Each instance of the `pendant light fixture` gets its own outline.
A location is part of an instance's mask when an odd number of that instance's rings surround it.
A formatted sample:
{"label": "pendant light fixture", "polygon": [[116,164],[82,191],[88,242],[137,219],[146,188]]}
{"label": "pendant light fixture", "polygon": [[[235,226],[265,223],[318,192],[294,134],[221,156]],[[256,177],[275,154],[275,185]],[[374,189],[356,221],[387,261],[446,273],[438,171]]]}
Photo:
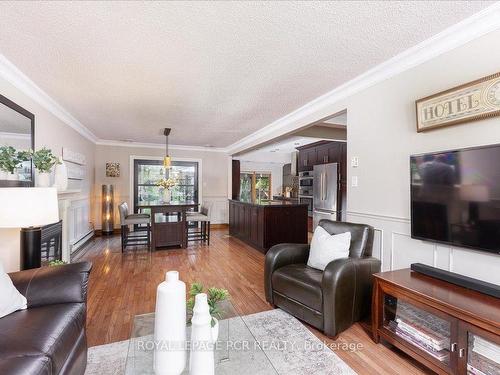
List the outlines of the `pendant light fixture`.
{"label": "pendant light fixture", "polygon": [[171,166],[171,158],[169,154],[169,144],[168,139],[171,129],[172,128],[165,128],[164,130],[164,134],[166,138],[166,152],[163,161],[163,166],[166,168],[170,168]]}

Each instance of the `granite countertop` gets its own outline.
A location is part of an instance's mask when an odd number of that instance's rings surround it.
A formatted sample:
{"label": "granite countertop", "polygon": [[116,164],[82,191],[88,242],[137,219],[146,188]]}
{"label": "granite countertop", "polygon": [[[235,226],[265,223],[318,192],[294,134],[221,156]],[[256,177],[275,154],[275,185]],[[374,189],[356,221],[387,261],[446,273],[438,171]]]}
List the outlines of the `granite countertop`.
{"label": "granite countertop", "polygon": [[308,204],[306,203],[301,203],[297,201],[283,200],[277,200],[261,201],[255,200],[257,201],[247,200],[239,200],[229,199],[229,200],[234,202],[257,206],[268,206],[277,207],[284,206],[282,207],[299,206],[308,206]]}

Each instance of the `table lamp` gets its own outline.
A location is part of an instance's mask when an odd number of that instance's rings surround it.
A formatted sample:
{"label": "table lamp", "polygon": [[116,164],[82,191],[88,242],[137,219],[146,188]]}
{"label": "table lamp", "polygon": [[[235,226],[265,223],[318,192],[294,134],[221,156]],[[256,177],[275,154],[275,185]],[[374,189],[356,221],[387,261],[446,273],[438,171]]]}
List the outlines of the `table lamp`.
{"label": "table lamp", "polygon": [[20,265],[22,270],[41,267],[41,227],[45,225],[54,223],[59,221],[58,201],[56,188],[0,188],[0,228],[21,228],[20,239]]}

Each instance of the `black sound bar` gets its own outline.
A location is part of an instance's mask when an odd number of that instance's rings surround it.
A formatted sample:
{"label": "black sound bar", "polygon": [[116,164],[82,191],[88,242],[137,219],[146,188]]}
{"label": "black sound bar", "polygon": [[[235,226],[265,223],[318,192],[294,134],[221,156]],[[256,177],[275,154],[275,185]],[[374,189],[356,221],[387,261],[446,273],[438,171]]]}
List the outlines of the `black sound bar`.
{"label": "black sound bar", "polygon": [[441,280],[482,293],[498,298],[500,298],[500,286],[465,276],[419,263],[411,264],[411,270]]}

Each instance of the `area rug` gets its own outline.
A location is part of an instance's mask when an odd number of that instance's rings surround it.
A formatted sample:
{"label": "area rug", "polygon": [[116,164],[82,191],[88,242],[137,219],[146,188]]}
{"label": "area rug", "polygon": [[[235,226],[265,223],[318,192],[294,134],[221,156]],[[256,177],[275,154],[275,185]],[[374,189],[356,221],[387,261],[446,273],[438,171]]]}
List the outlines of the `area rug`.
{"label": "area rug", "polygon": [[[217,369],[216,374],[262,375],[273,374],[300,375],[306,374],[331,375],[355,375],[356,373],[320,340],[295,318],[280,309],[273,310],[226,320],[228,329],[232,330],[231,335],[235,335],[244,342],[249,343],[248,347],[242,349],[236,346],[230,350],[216,352],[216,358],[222,356],[230,356],[230,360],[220,365]],[[89,348],[86,375],[124,375],[130,340]],[[130,363],[127,373],[148,374],[153,372],[136,369],[130,372]],[[221,335],[230,333],[224,331],[225,324],[221,324]],[[140,357],[139,363],[145,359]]]}

